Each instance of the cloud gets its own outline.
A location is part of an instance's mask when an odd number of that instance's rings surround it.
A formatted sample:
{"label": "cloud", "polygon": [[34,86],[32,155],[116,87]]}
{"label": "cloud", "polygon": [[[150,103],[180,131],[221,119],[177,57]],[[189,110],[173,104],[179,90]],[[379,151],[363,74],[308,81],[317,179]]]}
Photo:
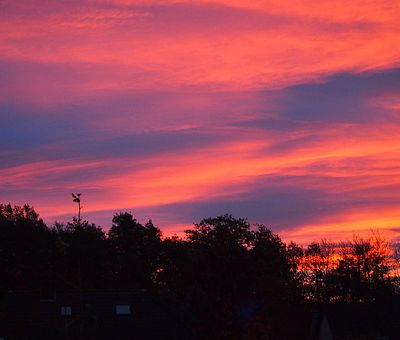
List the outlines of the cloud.
{"label": "cloud", "polygon": [[398,118],[398,113],[393,117],[393,111],[378,105],[383,100],[395,97],[399,100],[400,82],[400,69],[393,69],[377,73],[346,74],[342,74],[331,77],[322,84],[305,84],[287,88],[281,101],[277,104],[279,112],[286,115],[291,119],[297,120],[316,121],[314,120],[325,121],[368,123],[382,121],[393,118]]}
{"label": "cloud", "polygon": [[3,1],[1,5],[0,70],[0,176],[0,200],[22,203],[30,200],[46,218],[70,216],[76,211],[68,196],[75,190],[84,191],[85,213],[97,223],[109,224],[113,210],[130,209],[144,218],[154,217],[167,230],[175,230],[207,216],[229,212],[271,225],[278,231],[300,238],[322,231],[331,235],[351,229],[351,222],[359,229],[381,222],[383,227],[395,230],[400,223],[394,212],[398,207],[399,151],[398,147],[400,98],[399,43],[398,12],[391,2],[320,2],[316,3],[272,1],[266,6],[264,1],[110,1],[79,2]]}
{"label": "cloud", "polygon": [[103,78],[104,73],[98,71],[97,86],[110,87],[132,87],[136,89],[159,90],[166,87],[180,90],[189,86],[202,90],[233,90],[269,88],[279,88],[293,84],[318,80],[322,77],[340,72],[350,72],[370,69],[374,70],[398,66],[399,50],[392,47],[398,45],[399,39],[396,9],[391,6],[384,7],[357,3],[341,7],[336,5],[328,12],[330,6],[326,2],[319,6],[306,6],[301,2],[295,5],[291,3],[272,3],[266,6],[259,3],[254,6],[239,2],[233,4],[225,2],[130,2],[126,5],[101,1],[89,3],[64,2],[50,5],[43,2],[6,2],[2,11],[9,14],[3,19],[0,55],[1,59],[56,64],[80,63],[83,71],[88,64],[104,65],[106,70],[113,69]]}
{"label": "cloud", "polygon": [[[259,198],[269,206],[274,195],[285,209],[283,201],[293,202],[297,215],[292,211],[278,211],[283,222],[278,226],[299,225],[300,221],[319,215],[310,214],[309,208],[316,206],[316,197],[328,196],[333,182],[346,179],[344,186],[355,189],[360,185],[360,178],[367,175],[366,188],[386,174],[387,183],[393,183],[398,173],[398,151],[393,141],[398,134],[398,126],[380,115],[381,126],[376,128],[374,114],[376,107],[369,105],[370,98],[390,98],[397,88],[396,70],[378,74],[338,76],[318,85],[303,85],[276,91],[215,94],[169,93],[112,93],[107,96],[84,98],[72,111],[69,105],[59,105],[44,113],[38,108],[19,107],[4,111],[5,133],[2,140],[7,157],[2,164],[3,188],[10,195],[11,189],[33,188],[45,198],[49,192],[69,193],[72,188],[87,188],[89,200],[94,200],[93,211],[108,209],[109,200],[97,197],[100,191],[104,197],[114,197],[113,206],[155,210],[182,204],[197,206],[204,198],[211,202],[211,208],[219,207],[258,216],[259,207],[251,197]],[[354,103],[365,110],[365,119],[357,121],[350,115],[345,122],[324,114],[323,106],[319,108],[322,115],[307,119],[301,115],[291,116],[285,111],[291,109],[298,110],[309,103],[303,98],[320,92],[331,98],[341,100],[343,79],[352,84]],[[258,183],[252,186],[252,181],[262,176],[280,184],[279,179],[290,175],[309,179],[290,185],[282,185],[283,191],[271,190],[271,197],[263,193],[271,189]],[[328,103],[327,108],[340,115],[343,108],[339,105],[334,111]],[[334,216],[336,211],[322,211],[328,216]],[[193,211],[195,216],[201,215],[192,210],[183,206],[182,211]],[[118,111],[117,120],[109,115]],[[152,117],[161,117],[153,122],[148,118]],[[46,204],[55,203],[53,199]]]}

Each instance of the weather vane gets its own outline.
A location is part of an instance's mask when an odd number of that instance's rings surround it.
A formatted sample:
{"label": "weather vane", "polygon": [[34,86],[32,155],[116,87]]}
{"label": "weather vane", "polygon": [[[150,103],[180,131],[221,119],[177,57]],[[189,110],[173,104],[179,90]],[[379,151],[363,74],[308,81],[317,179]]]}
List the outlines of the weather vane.
{"label": "weather vane", "polygon": [[80,198],[82,194],[81,193],[75,194],[72,193],[73,201],[74,203],[75,201],[78,205],[78,222],[82,221],[81,220],[81,208],[82,210],[81,202],[81,198]]}

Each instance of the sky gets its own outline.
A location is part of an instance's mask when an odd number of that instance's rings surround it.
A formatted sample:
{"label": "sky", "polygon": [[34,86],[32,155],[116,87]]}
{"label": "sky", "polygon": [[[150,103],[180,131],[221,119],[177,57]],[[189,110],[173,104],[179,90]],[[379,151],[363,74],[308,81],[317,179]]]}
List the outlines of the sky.
{"label": "sky", "polygon": [[119,0],[55,1],[0,0],[0,203],[32,204],[46,222],[69,221],[78,213],[70,193],[82,193],[83,217],[106,228],[110,226],[113,213],[128,210],[143,223],[150,218],[167,235],[178,234],[203,218],[229,213],[266,225],[285,239],[302,243],[325,238],[336,240],[377,230],[391,239],[400,239],[400,5],[397,0],[310,1],[300,0],[213,0]]}

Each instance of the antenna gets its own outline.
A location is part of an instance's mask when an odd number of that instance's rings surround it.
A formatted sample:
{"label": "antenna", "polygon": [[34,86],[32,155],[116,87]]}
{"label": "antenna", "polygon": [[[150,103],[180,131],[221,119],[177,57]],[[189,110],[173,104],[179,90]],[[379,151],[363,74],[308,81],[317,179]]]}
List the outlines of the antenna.
{"label": "antenna", "polygon": [[80,193],[76,194],[72,193],[73,201],[74,203],[75,201],[78,205],[78,221],[80,224],[81,220],[81,208],[82,210],[81,202],[81,198],[80,198],[82,194]]}
{"label": "antenna", "polygon": [[79,339],[82,339],[83,326],[83,322],[82,318],[84,306],[83,308],[82,284],[81,263],[81,227],[82,227],[80,223],[81,221],[81,208],[82,210],[81,201],[81,193],[77,193],[77,194],[72,193],[73,201],[74,202],[78,204],[78,224],[80,228],[78,230],[78,263],[78,267],[79,289],[79,303],[80,307],[79,324]]}

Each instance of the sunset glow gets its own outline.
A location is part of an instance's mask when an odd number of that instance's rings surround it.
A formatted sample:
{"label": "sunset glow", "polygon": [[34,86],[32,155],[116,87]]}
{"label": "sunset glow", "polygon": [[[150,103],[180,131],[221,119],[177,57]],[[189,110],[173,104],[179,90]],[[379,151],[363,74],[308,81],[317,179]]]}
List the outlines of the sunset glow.
{"label": "sunset glow", "polygon": [[303,243],[322,238],[336,240],[375,229],[393,239],[400,239],[400,5],[398,1],[294,1],[190,0],[169,1],[113,0],[62,1],[4,0],[0,5],[0,203],[32,204],[46,222],[69,221],[77,212],[70,198],[71,192],[82,192],[83,217],[106,228],[110,226],[112,215],[118,211],[129,210],[141,221],[151,218],[165,235],[181,234],[184,229],[203,218],[228,213],[267,225],[285,239]]}

